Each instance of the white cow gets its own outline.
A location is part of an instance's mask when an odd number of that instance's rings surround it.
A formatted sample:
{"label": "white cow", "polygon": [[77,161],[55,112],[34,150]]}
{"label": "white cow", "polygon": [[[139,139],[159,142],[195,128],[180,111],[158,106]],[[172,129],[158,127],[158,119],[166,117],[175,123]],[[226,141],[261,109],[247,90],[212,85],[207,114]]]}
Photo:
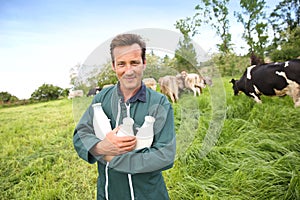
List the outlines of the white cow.
{"label": "white cow", "polygon": [[77,97],[82,97],[83,95],[83,90],[70,90],[69,92],[68,99],[71,99]]}
{"label": "white cow", "polygon": [[195,73],[187,73],[186,71],[182,71],[181,74],[182,79],[183,77],[185,88],[190,89],[191,89],[196,97],[198,93],[199,97],[202,92],[202,88],[204,88],[206,87],[205,82],[205,80],[197,74]]}

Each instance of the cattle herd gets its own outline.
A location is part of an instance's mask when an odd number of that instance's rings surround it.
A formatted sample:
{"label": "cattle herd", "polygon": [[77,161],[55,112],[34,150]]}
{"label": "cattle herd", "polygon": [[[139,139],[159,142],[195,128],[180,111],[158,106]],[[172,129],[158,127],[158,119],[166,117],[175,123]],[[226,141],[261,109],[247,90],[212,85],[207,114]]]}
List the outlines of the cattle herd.
{"label": "cattle herd", "polygon": [[[261,95],[272,96],[283,96],[287,95],[292,97],[295,107],[300,107],[300,59],[295,59],[284,62],[264,63],[255,63],[251,62],[251,66],[247,68],[242,76],[239,80],[231,79],[232,87],[234,91],[234,95],[237,95],[241,92],[245,93],[247,96],[251,97],[258,103],[262,102],[260,97]],[[180,93],[186,90],[192,91],[194,96],[200,96],[206,85],[212,86],[212,81],[210,77],[203,77],[196,73],[188,73],[183,71],[176,75],[168,75],[161,77],[157,81],[153,78],[144,78],[143,81],[145,85],[151,89],[156,90],[159,83],[160,88],[160,92],[166,95],[174,104],[178,101]],[[69,98],[79,97],[83,96],[83,90],[74,90],[69,93]],[[93,88],[88,92],[87,96],[94,96],[102,89],[98,87],[97,88]]]}
{"label": "cattle herd", "polygon": [[160,92],[164,94],[170,98],[173,103],[177,102],[179,98],[179,93],[187,89],[192,91],[194,96],[200,96],[202,92],[202,89],[206,87],[206,82],[204,78],[198,74],[194,73],[187,73],[186,71],[182,71],[181,73],[174,76],[169,75],[162,77],[159,78],[158,82],[160,86]]}
{"label": "cattle herd", "polygon": [[[177,102],[179,98],[179,93],[185,90],[186,89],[190,90],[193,92],[194,96],[199,95],[202,93],[202,88],[206,88],[206,80],[201,76],[195,73],[188,73],[185,71],[180,72],[182,73],[175,75],[177,76],[172,76],[170,75],[159,78],[158,82],[153,78],[144,78],[143,81],[146,86],[151,89],[156,91],[158,83],[160,85],[160,92],[164,94],[170,98],[173,103]],[[71,90],[70,89],[68,98],[71,99],[77,97],[82,97],[83,95],[83,91],[81,90]],[[88,93],[87,96],[93,96],[97,94],[101,89],[100,87],[94,87],[96,88],[91,88]],[[210,86],[212,82],[210,78],[206,77]],[[110,86],[113,84],[103,86],[103,88]]]}

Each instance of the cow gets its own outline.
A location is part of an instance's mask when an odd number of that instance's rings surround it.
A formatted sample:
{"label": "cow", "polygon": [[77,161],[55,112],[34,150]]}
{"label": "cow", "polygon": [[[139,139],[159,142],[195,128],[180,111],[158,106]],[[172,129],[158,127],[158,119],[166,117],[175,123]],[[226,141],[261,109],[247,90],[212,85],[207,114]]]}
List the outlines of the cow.
{"label": "cow", "polygon": [[87,96],[87,97],[97,95],[95,94],[99,93],[100,90],[101,92],[101,88],[99,87],[93,87],[95,88],[91,88],[88,93]]}
{"label": "cow", "polygon": [[253,65],[247,68],[244,73],[242,77],[238,80],[233,79],[230,81],[233,85],[234,95],[238,95],[240,91],[253,98],[257,103],[262,103],[260,95],[273,96],[283,96],[287,95],[292,97],[295,107],[300,107],[300,59],[294,59],[284,62],[263,64],[257,65]]}
{"label": "cow", "polygon": [[102,86],[102,90],[103,89],[114,86],[114,84],[106,84]]}
{"label": "cow", "polygon": [[71,99],[77,97],[82,97],[83,95],[83,90],[70,90],[69,92],[68,99]]}
{"label": "cow", "polygon": [[200,96],[202,92],[202,88],[204,88],[206,87],[204,78],[195,73],[188,73],[185,71],[183,71],[180,73],[182,78],[184,81],[184,87],[193,91],[195,97],[196,95]]}
{"label": "cow", "polygon": [[172,103],[173,103],[177,102],[179,98],[179,89],[183,89],[183,84],[179,78],[175,76],[167,75],[168,76],[160,77],[158,81],[158,82],[160,85],[160,92],[171,98]]}
{"label": "cow", "polygon": [[157,82],[156,81],[154,78],[145,78],[144,77],[143,82],[146,86],[147,87],[155,91],[156,91],[157,86]]}
{"label": "cow", "polygon": [[210,76],[206,76],[202,78],[204,79],[204,84],[210,86],[214,85],[213,84],[212,79]]}

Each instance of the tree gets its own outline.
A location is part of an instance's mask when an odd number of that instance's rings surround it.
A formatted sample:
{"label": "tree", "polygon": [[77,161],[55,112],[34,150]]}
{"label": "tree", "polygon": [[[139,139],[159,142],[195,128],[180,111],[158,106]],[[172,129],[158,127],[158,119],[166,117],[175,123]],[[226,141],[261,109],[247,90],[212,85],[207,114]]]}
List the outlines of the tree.
{"label": "tree", "polygon": [[[187,17],[184,19],[180,19],[174,24],[177,30],[178,29],[184,36],[188,36],[190,33],[192,37],[197,34],[199,33],[197,29],[198,28],[205,22],[201,19],[205,19],[205,18],[200,11],[199,13],[197,13],[192,17]],[[200,10],[201,10],[201,7],[197,8]]]}
{"label": "tree", "polygon": [[147,63],[146,68],[144,72],[144,77],[146,78],[150,77],[156,79],[154,80],[158,80],[161,77],[167,75],[176,75],[177,73],[177,72],[174,68],[174,59],[169,58],[169,57],[170,56],[166,55],[162,58],[154,53],[154,51],[150,51],[152,52],[146,54],[146,59]]}
{"label": "tree", "polygon": [[158,56],[154,54],[153,49],[151,52],[146,54],[146,61],[147,63],[146,68],[144,72],[144,77],[151,77],[157,80],[159,80],[158,79],[160,75],[159,70],[160,72],[161,64],[161,58]]}
{"label": "tree", "polygon": [[177,29],[179,29],[181,33],[185,36],[191,34],[192,37],[200,32],[197,30],[203,25],[207,24],[211,26],[215,30],[217,35],[221,38],[222,42],[219,44],[217,44],[219,51],[225,54],[229,53],[232,50],[231,35],[229,32],[229,21],[228,17],[229,13],[227,8],[229,0],[201,0],[199,4],[195,6],[196,14],[192,17],[188,17],[185,19],[181,19],[177,21],[175,25]]}
{"label": "tree", "polygon": [[79,64],[77,64],[69,70],[70,84],[72,85],[76,85],[76,83],[78,75],[79,70],[81,66],[81,64],[77,63]]}
{"label": "tree", "polygon": [[[209,21],[205,21],[215,30],[216,30],[216,34],[221,38],[222,42],[222,43],[216,45],[221,53],[226,54],[230,52],[232,50],[231,35],[229,32],[229,21],[228,16],[229,18],[228,6],[229,0],[202,0],[205,6],[205,15],[208,16]],[[198,5],[194,8],[198,11],[202,12],[201,6],[199,5]],[[198,16],[201,14],[197,12]]]}
{"label": "tree", "polygon": [[59,98],[63,91],[63,89],[57,86],[53,86],[52,84],[44,84],[41,86],[31,94],[31,98],[32,100],[43,101],[55,100]]}
{"label": "tree", "polygon": [[112,69],[112,66],[110,61],[108,61],[101,70],[99,74],[96,77],[97,81],[97,85],[101,88],[105,85],[109,84],[113,84],[117,83],[117,78],[115,73]]}
{"label": "tree", "polygon": [[163,66],[168,67],[173,67],[174,65],[175,59],[173,58],[174,59],[170,58],[167,54],[163,57],[162,64]]}
{"label": "tree", "polygon": [[300,26],[300,1],[298,0],[283,0],[278,4],[270,15],[269,20],[269,21],[272,26],[274,34],[273,42],[272,46],[274,50],[275,49],[279,46],[285,42],[286,42],[287,38],[286,38],[289,34]]}
{"label": "tree", "polygon": [[[104,65],[105,66],[99,65],[94,65],[78,64],[76,65],[70,69],[70,82],[72,86],[73,84],[73,89],[79,90],[83,90],[84,92],[88,92],[91,87],[96,87],[99,81],[98,82],[98,77],[101,75],[99,74],[105,70],[103,68],[107,69],[105,68],[108,66]],[[111,69],[111,65],[109,65],[110,67]],[[110,71],[112,70],[110,69],[109,69]]]}
{"label": "tree", "polygon": [[187,35],[182,38],[179,41],[177,49],[175,51],[175,69],[179,72],[183,71],[184,70],[190,72],[197,72],[196,68],[198,64],[197,58],[197,54],[195,50],[191,40],[189,36]]}
{"label": "tree", "polygon": [[14,96],[7,92],[0,92],[0,100],[1,104],[5,103],[18,101],[18,98],[15,96]]}
{"label": "tree", "polygon": [[244,27],[244,30],[243,37],[249,46],[248,54],[252,54],[254,51],[260,58],[264,58],[265,47],[266,47],[268,37],[266,33],[267,29],[266,16],[264,9],[266,4],[265,0],[240,0],[240,5],[242,9],[242,12],[234,12],[234,14],[237,18],[237,21],[242,23]]}
{"label": "tree", "polygon": [[287,35],[286,42],[282,43],[282,44],[280,47],[280,49],[273,50],[270,54],[271,59],[274,61],[285,61],[291,59],[296,58],[300,56],[300,26],[299,26],[291,31],[286,31],[285,35]]}

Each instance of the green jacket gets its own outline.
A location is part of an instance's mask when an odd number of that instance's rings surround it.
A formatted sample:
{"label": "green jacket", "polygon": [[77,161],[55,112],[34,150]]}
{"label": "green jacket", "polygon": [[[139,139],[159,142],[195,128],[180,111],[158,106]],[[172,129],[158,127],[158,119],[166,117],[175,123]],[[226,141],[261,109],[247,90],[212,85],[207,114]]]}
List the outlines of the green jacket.
{"label": "green jacket", "polygon": [[[91,104],[88,108],[77,125],[74,134],[73,141],[75,149],[81,158],[90,163],[98,163],[97,199],[106,199],[106,197],[111,200],[128,200],[132,198],[139,200],[162,200],[169,199],[167,191],[161,171],[171,168],[173,165],[176,149],[173,108],[165,96],[150,89],[146,88],[144,83],[139,92],[129,100],[130,106],[130,117],[134,119],[134,131],[143,125],[145,115],[150,115],[155,118],[154,129],[154,138],[151,147],[132,151],[115,157],[108,163],[103,160],[101,156],[93,156],[89,151],[94,145],[100,141],[95,135],[93,125],[93,118],[94,112]],[[119,115],[119,124],[122,124],[122,119],[126,117],[127,113],[125,103],[117,85],[101,90],[94,98],[92,104],[100,102],[105,113],[110,120],[112,129],[116,127],[116,121],[118,113]]]}

